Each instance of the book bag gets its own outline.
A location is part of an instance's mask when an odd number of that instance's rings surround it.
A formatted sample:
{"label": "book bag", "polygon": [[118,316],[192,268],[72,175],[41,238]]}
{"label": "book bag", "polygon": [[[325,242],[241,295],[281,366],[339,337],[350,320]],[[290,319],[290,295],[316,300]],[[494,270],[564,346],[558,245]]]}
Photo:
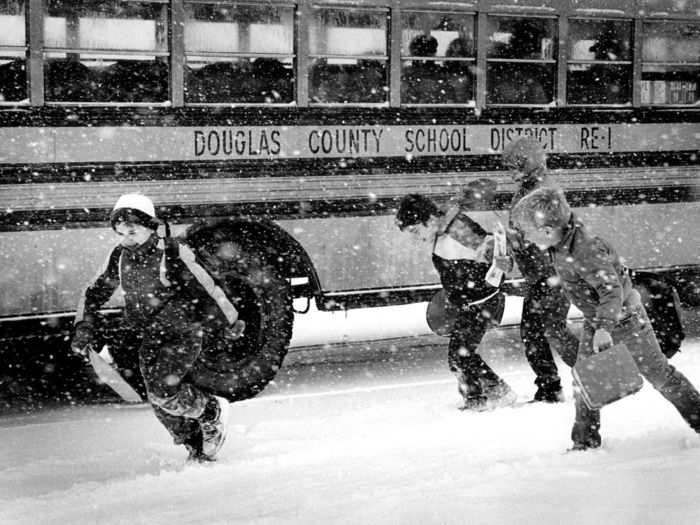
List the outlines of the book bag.
{"label": "book bag", "polygon": [[670,358],[680,350],[681,343],[685,337],[682,318],[682,311],[678,294],[676,288],[657,273],[644,271],[629,271],[634,286],[640,293],[645,308],[660,347],[666,357]]}

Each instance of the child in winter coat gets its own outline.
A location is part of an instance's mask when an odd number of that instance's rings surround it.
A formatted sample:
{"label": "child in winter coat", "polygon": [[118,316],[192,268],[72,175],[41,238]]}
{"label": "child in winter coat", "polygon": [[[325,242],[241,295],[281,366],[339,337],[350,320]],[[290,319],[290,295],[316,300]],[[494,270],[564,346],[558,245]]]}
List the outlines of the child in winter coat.
{"label": "child in winter coat", "polygon": [[[526,357],[536,375],[535,382],[537,388],[533,401],[555,403],[563,400],[560,377],[550,347],[554,347],[568,366],[573,366],[579,341],[567,328],[567,319],[570,303],[555,278],[556,271],[548,257],[535,246],[525,242],[515,229],[509,228],[508,239],[511,252],[527,285],[524,298],[520,329]],[[535,138],[526,137],[509,144],[502,154],[502,163],[510,169],[512,180],[518,185],[511,203],[512,207],[526,194],[542,186],[554,186],[547,171],[545,151]]]}
{"label": "child in winter coat", "polygon": [[[502,319],[505,297],[501,290],[502,277],[495,285],[487,282],[486,277],[493,263],[494,238],[467,214],[467,210],[496,186],[492,181],[481,180],[472,183],[458,205],[445,212],[439,209],[433,201],[419,194],[409,194],[402,199],[396,217],[396,223],[400,230],[416,236],[422,241],[430,244],[432,248],[432,259],[450,303],[459,309],[457,320],[451,333],[448,351],[448,364],[451,371],[457,375],[459,391],[464,401],[464,408],[480,411],[499,406],[512,404],[516,398],[515,394],[510,388],[489,366],[478,353],[478,347],[488,327],[498,325]],[[497,263],[507,272],[511,264],[509,258]]]}
{"label": "child in winter coat", "polygon": [[213,460],[225,441],[229,406],[227,400],[209,393],[193,382],[189,373],[196,364],[201,352],[204,325],[224,327],[233,339],[241,336],[245,327],[235,308],[186,246],[178,243],[172,261],[167,256],[164,240],[159,238],[156,232],[159,224],[152,201],[142,194],[126,194],[119,198],[110,216],[111,226],[121,238],[120,244],[113,249],[96,277],[85,290],[77,310],[73,351],[84,355],[94,343],[98,311],[120,285],[124,293],[126,323],[140,334],[139,363],[150,401],[157,417],[173,437],[176,444],[185,444],[192,460]]}
{"label": "child in winter coat", "polygon": [[[581,222],[573,215],[562,191],[554,188],[539,188],[526,196],[512,209],[512,221],[521,231],[525,239],[547,252],[553,263],[565,292],[573,304],[581,310],[584,316],[583,332],[577,356],[588,356],[624,341],[635,360],[642,375],[673,405],[694,431],[700,433],[700,394],[687,378],[669,364],[659,347],[638,292],[633,289],[629,276],[612,246],[604,240],[589,233]],[[600,447],[600,411],[588,408],[579,392],[574,390],[576,417],[572,432],[573,450],[582,450]]]}

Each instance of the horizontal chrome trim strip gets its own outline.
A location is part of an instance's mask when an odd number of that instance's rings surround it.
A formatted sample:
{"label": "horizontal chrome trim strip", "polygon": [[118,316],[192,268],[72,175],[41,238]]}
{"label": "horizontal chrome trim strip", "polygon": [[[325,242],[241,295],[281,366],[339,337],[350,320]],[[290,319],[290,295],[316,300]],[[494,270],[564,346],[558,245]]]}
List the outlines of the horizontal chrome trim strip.
{"label": "horizontal chrome trim strip", "polygon": [[[0,185],[0,210],[6,213],[28,211],[110,208],[122,193],[142,192],[152,197],[157,206],[184,206],[279,202],[365,200],[369,203],[378,199],[399,197],[408,193],[422,193],[433,196],[454,194],[471,179],[484,177],[496,180],[502,192],[513,192],[515,188],[507,173],[502,171],[464,173],[454,172],[441,173],[379,174],[353,174],[338,176],[308,176],[196,179],[164,181],[120,181],[64,183],[29,183]],[[621,189],[695,186],[700,175],[700,167],[693,167],[559,170],[551,171],[556,180],[565,190],[594,191],[604,189]]]}

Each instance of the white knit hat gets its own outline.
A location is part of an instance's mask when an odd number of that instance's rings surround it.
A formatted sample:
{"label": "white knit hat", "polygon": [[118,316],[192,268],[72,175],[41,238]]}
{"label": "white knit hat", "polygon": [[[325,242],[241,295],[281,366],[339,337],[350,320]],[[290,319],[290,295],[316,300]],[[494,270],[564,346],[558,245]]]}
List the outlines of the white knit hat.
{"label": "white knit hat", "polygon": [[148,227],[156,228],[159,222],[156,216],[154,205],[150,198],[144,195],[135,193],[121,195],[117,201],[110,215],[110,221],[113,228],[118,220],[126,215],[130,214],[134,215],[142,220],[144,225]]}

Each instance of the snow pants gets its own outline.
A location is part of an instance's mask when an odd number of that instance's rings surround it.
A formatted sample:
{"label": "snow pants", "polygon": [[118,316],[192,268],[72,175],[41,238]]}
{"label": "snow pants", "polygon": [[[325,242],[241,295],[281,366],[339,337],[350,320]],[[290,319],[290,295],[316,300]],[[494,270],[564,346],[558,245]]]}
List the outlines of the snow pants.
{"label": "snow pants", "polygon": [[[661,351],[643,306],[639,305],[627,309],[623,308],[623,318],[616,325],[611,335],[615,343],[625,342],[642,375],[672,404],[693,430],[700,433],[700,394],[688,379],[672,366]],[[590,447],[600,445],[600,411],[589,409],[585,403],[579,391],[575,387],[574,392],[576,414],[572,434],[574,443]],[[579,355],[588,356],[593,354],[593,336],[595,329],[588,321],[584,321],[583,333],[579,348]]]}
{"label": "snow pants", "polygon": [[489,327],[498,325],[502,319],[505,303],[505,297],[501,292],[483,303],[471,306],[461,306],[459,315],[449,341],[448,352],[448,364],[451,371],[455,373],[461,373],[466,381],[469,397],[487,395],[489,389],[502,384],[502,380],[481,357],[477,350],[486,331]]}
{"label": "snow pants", "polygon": [[545,390],[549,388],[559,390],[561,383],[551,349],[552,345],[563,360],[571,368],[575,362],[579,344],[578,340],[567,327],[567,319],[570,303],[560,287],[550,287],[545,280],[541,280],[529,287],[524,300],[520,331],[522,340],[525,347],[525,354],[529,364],[536,376],[535,383],[538,388]]}
{"label": "snow pants", "polygon": [[148,394],[148,398],[157,417],[173,437],[176,444],[189,443],[191,439],[196,439],[200,430],[199,420],[211,395],[193,382],[190,373],[202,351],[203,331],[200,323],[187,319],[183,310],[175,305],[166,305],[147,325],[143,332],[143,340],[139,350],[140,367]]}

